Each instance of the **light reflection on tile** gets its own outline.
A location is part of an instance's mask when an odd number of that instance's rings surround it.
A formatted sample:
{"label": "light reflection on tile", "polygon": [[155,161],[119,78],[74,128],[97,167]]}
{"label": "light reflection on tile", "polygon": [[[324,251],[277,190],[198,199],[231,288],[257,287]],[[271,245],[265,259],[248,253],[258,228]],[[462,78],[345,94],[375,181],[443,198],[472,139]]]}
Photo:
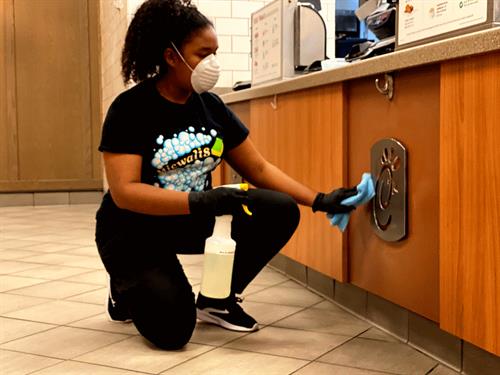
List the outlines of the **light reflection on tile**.
{"label": "light reflection on tile", "polygon": [[135,336],[126,340],[102,348],[75,358],[76,360],[90,363],[110,366],[123,369],[153,373],[158,373],[212,349],[214,347],[190,343],[180,350],[174,351],[164,351],[154,347],[143,338],[139,336]]}
{"label": "light reflection on tile", "polygon": [[33,354],[43,355],[54,358],[66,359],[70,359],[87,352],[92,351],[118,341],[125,339],[126,335],[103,332],[81,329],[70,327],[59,327],[54,329],[32,335],[6,343],[1,345],[0,348],[7,349]]}
{"label": "light reflection on tile", "polygon": [[383,371],[400,374],[425,374],[435,366],[437,362],[421,353],[402,343],[389,342],[367,339],[356,338],[318,359],[318,361],[358,368],[379,371]]}
{"label": "light reflection on tile", "polygon": [[268,326],[261,330],[229,343],[224,347],[261,353],[295,358],[307,360],[312,360],[326,353],[350,339],[350,337],[315,332],[299,331],[292,329],[280,328]]}
{"label": "light reflection on tile", "polygon": [[3,350],[0,350],[0,374],[5,375],[11,375],[28,374],[39,369],[42,369],[56,364],[62,361],[57,359],[34,355]]}
{"label": "light reflection on tile", "polygon": [[170,375],[203,375],[207,374],[220,375],[226,374],[251,375],[258,374],[281,375],[290,374],[305,365],[307,361],[297,359],[274,356],[263,354],[222,348],[218,348],[180,365],[172,368],[162,373]]}

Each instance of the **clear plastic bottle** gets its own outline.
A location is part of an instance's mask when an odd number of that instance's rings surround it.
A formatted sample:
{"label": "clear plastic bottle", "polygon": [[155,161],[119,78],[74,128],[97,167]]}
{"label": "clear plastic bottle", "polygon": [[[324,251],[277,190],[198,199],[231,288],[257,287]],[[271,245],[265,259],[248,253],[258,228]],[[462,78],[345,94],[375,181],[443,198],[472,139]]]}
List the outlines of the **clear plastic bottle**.
{"label": "clear plastic bottle", "polygon": [[201,294],[206,297],[221,299],[226,298],[230,295],[231,289],[231,282],[236,243],[231,237],[231,229],[232,215],[224,215],[215,217],[216,220],[213,233],[211,237],[207,238],[205,245],[204,262],[202,279],[201,284]]}
{"label": "clear plastic bottle", "polygon": [[[231,283],[236,243],[231,237],[231,231],[232,215],[225,215],[221,216],[216,216],[214,230],[212,236],[207,239],[205,245],[203,271],[200,291],[203,296],[211,298],[222,299],[227,298],[231,292]],[[220,186],[235,189],[248,190],[248,184],[244,183],[232,184]],[[252,216],[252,214],[246,205],[242,204],[242,209],[247,215]]]}

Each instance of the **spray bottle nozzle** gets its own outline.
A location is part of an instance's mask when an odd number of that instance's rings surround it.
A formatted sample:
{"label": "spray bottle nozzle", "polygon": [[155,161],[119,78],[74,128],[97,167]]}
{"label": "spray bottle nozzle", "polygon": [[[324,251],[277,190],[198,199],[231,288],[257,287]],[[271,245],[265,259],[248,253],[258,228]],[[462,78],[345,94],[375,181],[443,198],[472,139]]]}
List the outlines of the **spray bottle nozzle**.
{"label": "spray bottle nozzle", "polygon": [[[236,184],[229,184],[223,185],[220,187],[225,187],[243,190],[244,191],[248,191],[249,188],[248,183],[240,183]],[[247,215],[252,216],[253,214],[249,209],[247,205],[243,204],[242,205],[243,210]]]}

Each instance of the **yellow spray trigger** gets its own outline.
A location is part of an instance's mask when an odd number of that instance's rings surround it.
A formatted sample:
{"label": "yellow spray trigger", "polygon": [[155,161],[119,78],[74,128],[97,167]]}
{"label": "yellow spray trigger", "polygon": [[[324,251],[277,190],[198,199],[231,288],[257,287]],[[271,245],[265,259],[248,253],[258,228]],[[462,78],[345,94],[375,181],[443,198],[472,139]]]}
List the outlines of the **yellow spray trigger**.
{"label": "yellow spray trigger", "polygon": [[[246,214],[250,216],[252,216],[253,215],[251,211],[249,209],[247,205],[243,204],[242,205],[243,209]],[[240,189],[244,191],[248,191],[248,184],[246,183],[240,183]]]}
{"label": "yellow spray trigger", "polygon": [[249,209],[247,205],[243,204],[242,205],[243,209],[246,214],[250,216],[252,216],[253,215],[251,211]]}
{"label": "yellow spray trigger", "polygon": [[[222,185],[222,187],[226,187],[230,188],[239,189],[244,191],[248,191],[249,187],[247,183],[239,183],[237,184],[230,184]],[[247,215],[252,216],[253,214],[249,209],[247,205],[243,204],[242,205],[244,211]]]}

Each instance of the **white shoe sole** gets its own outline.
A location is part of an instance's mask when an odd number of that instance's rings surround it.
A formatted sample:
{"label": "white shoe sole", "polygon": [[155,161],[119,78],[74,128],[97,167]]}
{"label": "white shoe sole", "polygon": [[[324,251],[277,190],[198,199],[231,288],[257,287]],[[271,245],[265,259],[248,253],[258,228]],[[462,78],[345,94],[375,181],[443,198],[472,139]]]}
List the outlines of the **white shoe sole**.
{"label": "white shoe sole", "polygon": [[110,293],[111,288],[110,283],[110,279],[109,275],[107,275],[108,287],[108,293],[106,296],[105,302],[104,304],[105,314],[108,320],[109,321],[115,323],[120,323],[125,324],[132,323],[132,319],[120,320],[114,320],[109,313],[108,306],[109,301],[107,300],[110,298],[111,292]]}
{"label": "white shoe sole", "polygon": [[240,332],[250,332],[257,331],[259,328],[258,323],[255,323],[253,327],[249,328],[235,325],[228,322],[203,310],[197,309],[197,318],[202,321],[210,323],[215,324],[229,330]]}
{"label": "white shoe sole", "polygon": [[113,319],[109,313],[108,306],[108,301],[106,298],[105,309],[105,314],[108,320],[109,321],[114,323],[123,324],[127,324],[132,323],[132,319],[121,320],[117,320]]}

